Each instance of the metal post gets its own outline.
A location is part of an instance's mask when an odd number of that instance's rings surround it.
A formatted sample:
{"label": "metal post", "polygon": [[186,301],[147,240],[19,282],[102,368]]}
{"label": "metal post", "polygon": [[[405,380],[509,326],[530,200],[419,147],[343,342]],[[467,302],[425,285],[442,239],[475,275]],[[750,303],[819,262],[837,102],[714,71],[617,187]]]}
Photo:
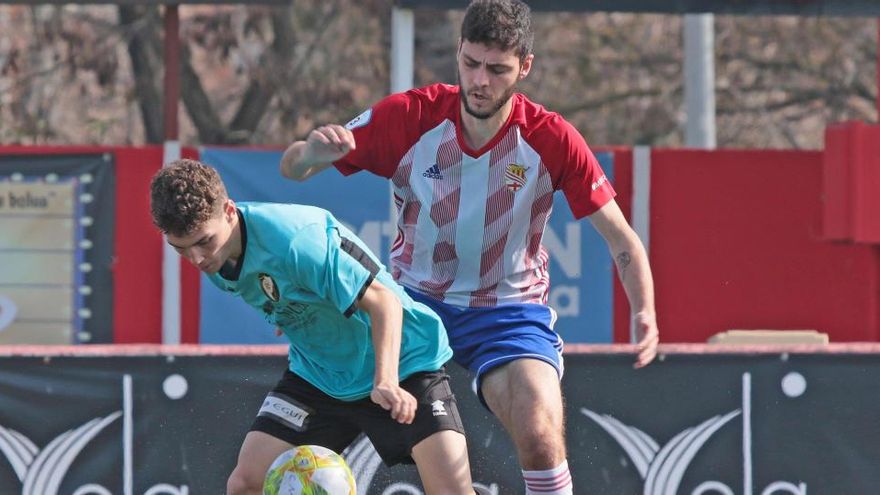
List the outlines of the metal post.
{"label": "metal post", "polygon": [[[166,164],[181,157],[181,149],[179,141],[178,106],[180,91],[180,49],[178,4],[166,4],[164,14],[164,92],[163,96],[164,130],[163,163]],[[162,333],[162,344],[179,344],[181,340],[181,260],[176,251],[165,242],[163,252]]]}
{"label": "metal post", "polygon": [[684,91],[686,107],[686,129],[685,142],[688,147],[711,149],[716,148],[714,76],[714,41],[713,14],[687,14],[684,20],[684,60],[685,80]]}
{"label": "metal post", "polygon": [[401,92],[413,88],[414,84],[414,12],[410,9],[399,8],[395,6],[392,11],[391,62],[390,66],[391,74],[391,93]]}

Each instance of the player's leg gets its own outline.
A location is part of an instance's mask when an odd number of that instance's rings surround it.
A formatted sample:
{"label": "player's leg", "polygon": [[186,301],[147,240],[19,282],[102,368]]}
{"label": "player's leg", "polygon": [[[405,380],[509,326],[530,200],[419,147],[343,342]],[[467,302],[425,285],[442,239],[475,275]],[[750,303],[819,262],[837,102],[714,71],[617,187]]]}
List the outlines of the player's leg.
{"label": "player's leg", "polygon": [[276,458],[282,453],[292,448],[292,444],[259,431],[250,431],[246,436],[239,453],[237,464],[227,482],[227,495],[258,495],[262,493],[263,482],[268,469]]}
{"label": "player's leg", "polygon": [[481,384],[482,395],[489,408],[499,419],[514,441],[522,468],[528,494],[536,493],[553,494],[572,494],[571,478],[567,465],[564,432],[564,411],[558,371],[548,362],[536,359],[517,359],[491,370],[482,377]]}
{"label": "player's leg", "polygon": [[473,495],[473,491],[465,435],[455,398],[450,388],[448,375],[442,369],[434,372],[418,372],[401,382],[401,386],[415,397],[418,403],[414,420],[411,424],[401,424],[392,419],[388,412],[366,399],[358,404],[359,412],[353,420],[358,423],[368,436],[385,463],[390,466],[400,463],[416,463],[425,490],[428,495]]}
{"label": "player's leg", "polygon": [[[529,484],[545,495],[572,494],[571,480],[565,456],[562,398],[559,383],[563,368],[562,340],[552,328],[556,318],[552,309],[542,304],[508,304],[484,308],[456,308],[411,290],[412,298],[433,308],[443,319],[457,362],[476,373],[478,394],[483,404],[502,419],[502,423],[511,435],[517,448],[528,490]],[[488,388],[482,383],[489,375],[493,375]],[[522,378],[519,373],[521,365],[525,367],[526,377]],[[487,390],[492,396],[492,406],[486,394]],[[532,367],[538,370],[533,373],[527,370]],[[509,368],[508,363],[521,363]]]}
{"label": "player's leg", "polygon": [[451,430],[446,430],[435,433],[413,447],[411,454],[416,463],[426,494],[469,494],[473,493],[470,469],[465,436],[461,433]]}
{"label": "player's leg", "polygon": [[341,421],[334,415],[335,401],[307,382],[286,370],[284,375],[263,402],[250,431],[246,436],[239,454],[238,462],[227,483],[227,495],[261,495],[267,469],[281,453],[297,445],[320,445],[340,453],[361,431],[355,426]]}

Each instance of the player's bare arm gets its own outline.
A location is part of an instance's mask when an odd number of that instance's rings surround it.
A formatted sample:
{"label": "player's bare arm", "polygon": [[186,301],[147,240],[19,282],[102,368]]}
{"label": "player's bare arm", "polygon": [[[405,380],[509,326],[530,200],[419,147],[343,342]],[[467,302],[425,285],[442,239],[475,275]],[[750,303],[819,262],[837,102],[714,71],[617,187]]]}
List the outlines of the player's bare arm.
{"label": "player's bare arm", "polygon": [[359,302],[359,307],[370,315],[372,338],[375,353],[375,368],[373,389],[370,396],[371,400],[390,412],[392,417],[400,423],[409,424],[414,420],[417,403],[412,395],[399,386],[398,367],[400,356],[402,321],[402,309],[400,301],[394,293],[374,279]]}
{"label": "player's bare arm", "polygon": [[355,142],[352,132],[339,124],[330,124],[313,129],[304,141],[296,141],[288,147],[281,159],[280,170],[282,176],[298,181],[303,181],[331,166],[333,162],[343,157],[355,148]]}
{"label": "player's bare arm", "polygon": [[638,356],[635,364],[636,368],[644,367],[652,361],[656,355],[659,338],[654,302],[653,281],[647,254],[639,238],[626,221],[616,202],[612,200],[589,217],[595,228],[605,239],[618,270],[619,276],[630,303],[633,315],[633,320],[638,338],[637,346]]}

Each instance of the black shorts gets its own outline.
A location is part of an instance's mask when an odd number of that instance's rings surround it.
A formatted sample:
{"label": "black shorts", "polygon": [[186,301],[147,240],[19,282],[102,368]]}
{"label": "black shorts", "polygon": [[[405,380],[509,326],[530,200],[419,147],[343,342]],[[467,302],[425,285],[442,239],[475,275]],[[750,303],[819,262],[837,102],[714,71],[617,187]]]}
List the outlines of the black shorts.
{"label": "black shorts", "polygon": [[449,376],[442,369],[434,372],[418,372],[406,378],[400,385],[417,399],[418,404],[414,420],[411,424],[402,424],[393,419],[389,412],[368,398],[352,401],[342,401],[327,395],[300,377],[287,370],[276,386],[267,396],[250,430],[259,431],[295,445],[321,445],[340,453],[363,432],[369,437],[385,464],[391,466],[400,463],[414,463],[410,455],[414,445],[437,432],[449,429],[464,434],[462,423],[449,383]]}

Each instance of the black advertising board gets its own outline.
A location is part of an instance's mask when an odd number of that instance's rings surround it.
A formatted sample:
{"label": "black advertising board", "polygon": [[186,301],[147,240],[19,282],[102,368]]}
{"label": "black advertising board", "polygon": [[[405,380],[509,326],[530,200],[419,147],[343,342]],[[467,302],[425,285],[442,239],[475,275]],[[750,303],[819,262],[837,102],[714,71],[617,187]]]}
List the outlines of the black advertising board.
{"label": "black advertising board", "polygon": [[[873,354],[673,354],[643,370],[633,370],[631,356],[620,354],[567,355],[565,380],[569,458],[576,493],[668,495],[673,494],[872,494],[880,488],[880,383],[880,356]],[[173,495],[222,494],[241,442],[265,394],[280,376],[286,360],[279,352],[265,355],[154,355],[103,357],[41,356],[0,358],[0,467],[0,493],[36,495],[72,494]],[[467,431],[474,479],[495,494],[523,493],[522,482],[511,442],[470,391],[470,378],[454,365],[450,367]],[[422,494],[414,467],[385,468],[367,440],[359,440],[345,453],[364,494]]]}

